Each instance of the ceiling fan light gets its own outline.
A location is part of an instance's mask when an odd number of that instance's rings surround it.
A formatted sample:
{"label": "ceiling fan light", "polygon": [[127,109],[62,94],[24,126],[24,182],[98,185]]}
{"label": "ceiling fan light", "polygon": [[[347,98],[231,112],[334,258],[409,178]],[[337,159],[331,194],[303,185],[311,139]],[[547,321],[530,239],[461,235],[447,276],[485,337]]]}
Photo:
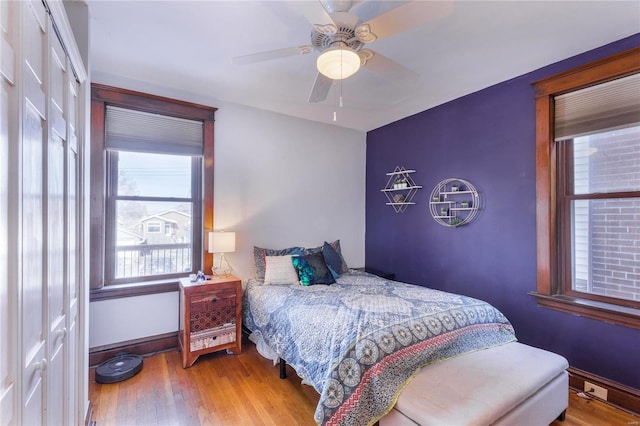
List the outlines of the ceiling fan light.
{"label": "ceiling fan light", "polygon": [[338,80],[347,78],[356,73],[360,67],[361,63],[360,57],[358,55],[353,49],[341,46],[326,49],[317,59],[317,67],[318,71],[327,77],[334,80]]}

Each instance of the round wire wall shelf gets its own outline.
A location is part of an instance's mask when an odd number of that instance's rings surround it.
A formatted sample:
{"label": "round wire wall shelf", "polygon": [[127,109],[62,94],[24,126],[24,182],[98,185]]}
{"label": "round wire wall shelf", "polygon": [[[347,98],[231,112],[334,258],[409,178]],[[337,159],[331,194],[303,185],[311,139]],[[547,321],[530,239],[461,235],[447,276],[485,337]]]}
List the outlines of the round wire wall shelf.
{"label": "round wire wall shelf", "polygon": [[438,183],[433,190],[430,197],[429,206],[430,212],[435,221],[441,225],[449,227],[458,227],[466,224],[472,221],[477,215],[480,205],[480,197],[475,187],[469,182],[463,179],[455,178],[449,178]]}

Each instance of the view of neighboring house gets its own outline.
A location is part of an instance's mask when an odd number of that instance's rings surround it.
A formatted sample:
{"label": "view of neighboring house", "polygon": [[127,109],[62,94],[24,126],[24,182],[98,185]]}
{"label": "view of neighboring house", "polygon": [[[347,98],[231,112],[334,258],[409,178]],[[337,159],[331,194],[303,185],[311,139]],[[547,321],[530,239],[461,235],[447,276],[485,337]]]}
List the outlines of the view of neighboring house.
{"label": "view of neighboring house", "polygon": [[122,278],[189,271],[191,267],[191,247],[192,223],[190,214],[176,210],[169,210],[164,212],[143,217],[133,225],[128,226],[121,220],[118,225],[117,236],[117,260],[115,278]]}
{"label": "view of neighboring house", "polygon": [[191,217],[189,214],[175,210],[171,210],[165,212],[145,217],[138,222],[134,227],[132,231],[143,236],[147,244],[161,244],[184,243],[190,242],[191,228]]}
{"label": "view of neighboring house", "polygon": [[120,223],[117,230],[116,240],[118,246],[124,246],[135,245],[143,243],[145,239],[145,237],[139,234],[123,229],[122,224]]}

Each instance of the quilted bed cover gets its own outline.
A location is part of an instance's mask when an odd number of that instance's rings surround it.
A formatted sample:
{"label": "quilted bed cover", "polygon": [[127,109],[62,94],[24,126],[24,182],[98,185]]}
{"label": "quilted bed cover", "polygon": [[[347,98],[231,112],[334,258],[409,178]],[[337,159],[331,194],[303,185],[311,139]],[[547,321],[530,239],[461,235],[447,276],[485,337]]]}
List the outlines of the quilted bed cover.
{"label": "quilted bed cover", "polygon": [[516,340],[512,326],[502,313],[488,303],[473,298],[384,279],[360,271],[352,271],[339,277],[335,284],[304,287],[298,284],[266,285],[250,279],[244,293],[243,307],[244,323],[257,339],[261,340],[290,365],[305,382],[312,385],[321,396],[314,416],[317,423],[324,425],[358,425],[373,424],[392,409],[401,391],[422,366],[473,351],[504,344]]}

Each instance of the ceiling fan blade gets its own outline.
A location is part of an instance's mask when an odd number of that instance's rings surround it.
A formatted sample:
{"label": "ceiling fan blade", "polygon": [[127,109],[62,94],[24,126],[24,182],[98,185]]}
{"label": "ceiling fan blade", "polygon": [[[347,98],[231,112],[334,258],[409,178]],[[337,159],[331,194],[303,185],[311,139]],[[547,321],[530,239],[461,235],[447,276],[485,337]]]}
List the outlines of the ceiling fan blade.
{"label": "ceiling fan blade", "polygon": [[333,80],[329,78],[318,72],[311,92],[309,96],[308,103],[315,103],[324,101],[327,97],[332,84]]}
{"label": "ceiling fan blade", "polygon": [[321,1],[317,0],[311,1],[295,1],[289,3],[296,11],[304,16],[315,28],[318,32],[328,34],[335,34],[337,27],[327,10],[325,8]]}
{"label": "ceiling fan blade", "polygon": [[304,45],[302,46],[298,46],[269,51],[241,56],[232,58],[232,63],[236,65],[244,65],[253,63],[282,58],[290,56],[307,54],[311,52],[313,48],[309,45]]}
{"label": "ceiling fan blade", "polygon": [[371,52],[372,56],[368,58],[363,66],[365,69],[393,83],[401,85],[407,84],[411,84],[417,81],[420,76],[415,72],[384,56],[376,52]]}
{"label": "ceiling fan blade", "polygon": [[[410,29],[441,18],[452,13],[454,8],[454,0],[438,1],[418,1],[409,2],[402,5],[367,21],[359,25],[356,29],[356,34],[362,42],[367,43]],[[370,34],[374,34],[373,38]]]}

